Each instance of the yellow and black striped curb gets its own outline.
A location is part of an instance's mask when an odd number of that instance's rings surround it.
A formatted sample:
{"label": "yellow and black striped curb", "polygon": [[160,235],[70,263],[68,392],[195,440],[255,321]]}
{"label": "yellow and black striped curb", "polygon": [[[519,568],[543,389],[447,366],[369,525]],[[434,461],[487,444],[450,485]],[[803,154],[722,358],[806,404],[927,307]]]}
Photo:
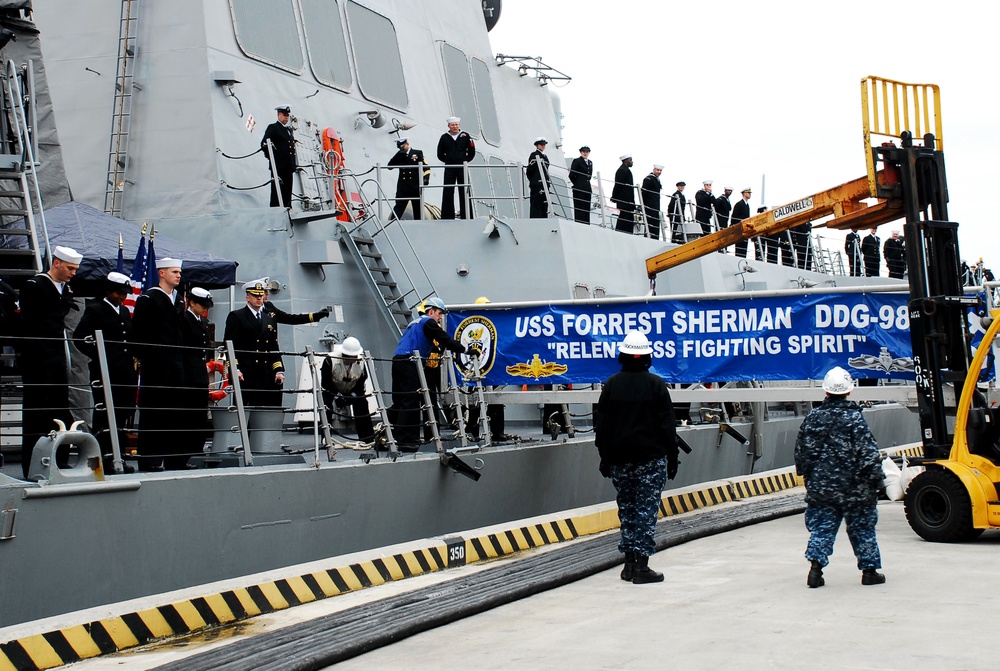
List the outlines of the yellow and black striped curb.
{"label": "yellow and black striped curb", "polygon": [[[73,662],[146,644],[156,640],[182,635],[302,604],[410,577],[509,555],[534,548],[611,530],[619,526],[617,508],[612,505],[566,518],[546,521],[470,538],[455,537],[433,540],[429,546],[348,565],[265,582],[246,587],[185,599],[168,604],[0,643],[0,671],[33,671],[52,668]],[[761,475],[716,482],[693,489],[669,493],[661,498],[660,518],[795,487],[801,483],[790,468]]]}

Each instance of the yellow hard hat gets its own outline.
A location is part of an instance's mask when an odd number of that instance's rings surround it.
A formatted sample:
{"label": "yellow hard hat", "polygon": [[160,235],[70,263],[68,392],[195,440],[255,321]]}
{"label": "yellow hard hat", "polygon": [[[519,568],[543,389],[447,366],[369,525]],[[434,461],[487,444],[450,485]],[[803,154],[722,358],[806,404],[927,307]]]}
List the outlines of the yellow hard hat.
{"label": "yellow hard hat", "polygon": [[490,301],[487,297],[483,296],[479,296],[475,301],[475,304],[485,304],[490,303]]}

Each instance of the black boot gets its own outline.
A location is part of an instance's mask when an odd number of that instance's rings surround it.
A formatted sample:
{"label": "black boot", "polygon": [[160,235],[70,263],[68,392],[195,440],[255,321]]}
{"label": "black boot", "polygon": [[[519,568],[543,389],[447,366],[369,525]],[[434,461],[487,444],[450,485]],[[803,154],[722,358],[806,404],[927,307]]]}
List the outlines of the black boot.
{"label": "black boot", "polygon": [[817,588],[822,586],[825,584],[825,580],[823,576],[822,566],[818,560],[811,560],[811,567],[807,577],[807,584],[809,588]]}
{"label": "black boot", "polygon": [[876,585],[886,583],[886,575],[879,573],[875,568],[863,569],[861,584],[864,585]]}
{"label": "black boot", "polygon": [[634,552],[627,551],[625,554],[625,562],[620,576],[623,581],[631,582],[633,578],[636,558]]}
{"label": "black boot", "polygon": [[648,557],[640,555],[635,555],[636,562],[633,571],[632,584],[645,584],[662,582],[664,579],[664,575],[648,567]]}

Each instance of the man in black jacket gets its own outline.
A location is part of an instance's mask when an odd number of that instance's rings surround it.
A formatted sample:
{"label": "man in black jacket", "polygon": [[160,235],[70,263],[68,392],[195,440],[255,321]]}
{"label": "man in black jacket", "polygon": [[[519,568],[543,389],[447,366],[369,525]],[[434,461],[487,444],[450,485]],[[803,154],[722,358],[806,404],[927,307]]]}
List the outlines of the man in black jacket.
{"label": "man in black jacket", "polygon": [[660,199],[662,187],[659,177],[664,167],[658,164],[653,166],[652,172],[644,178],[641,187],[641,194],[647,227],[647,236],[658,241],[660,236]]}
{"label": "man in black jacket", "polygon": [[655,550],[654,534],[661,494],[667,479],[674,479],[679,465],[675,419],[669,391],[663,379],[649,371],[653,349],[645,335],[638,331],[629,331],[619,347],[618,359],[623,369],[605,381],[597,406],[595,441],[601,460],[601,474],[611,478],[616,491],[621,525],[619,551],[625,554],[625,565],[621,574],[621,579],[638,584],[661,582],[664,575],[648,567],[648,558]]}
{"label": "man in black jacket", "polygon": [[623,164],[616,170],[615,181],[610,200],[619,208],[619,214],[616,224],[616,230],[630,234],[634,234],[635,218],[635,204],[634,179],[630,169],[634,163],[631,154],[626,154],[619,157]]}
{"label": "man in black jacket", "polygon": [[[88,339],[98,331],[103,333],[115,423],[119,434],[130,428],[134,420],[137,377],[134,354],[129,343],[132,330],[132,317],[123,305],[126,296],[132,292],[129,276],[116,272],[110,272],[106,279],[105,298],[91,302],[87,307],[74,333],[75,345],[85,355],[90,358],[89,367],[94,405],[104,405],[104,410],[95,410],[90,428],[100,444],[106,474],[114,472],[112,443],[109,431],[110,425],[96,342]],[[132,467],[125,465],[124,472],[131,472]]]}
{"label": "man in black jacket", "polygon": [[[743,220],[750,217],[750,210],[749,201],[751,194],[751,188],[746,188],[741,193],[742,198],[733,207],[729,226],[737,226],[741,224]],[[742,258],[746,258],[748,249],[748,239],[742,239],[735,244],[735,256]]]}
{"label": "man in black jacket", "polygon": [[719,229],[727,228],[730,224],[729,222],[732,206],[729,198],[733,191],[732,187],[724,187],[724,194],[716,199],[714,206]]}
{"label": "man in black jacket", "polygon": [[857,232],[852,230],[848,232],[845,238],[845,253],[848,258],[849,268],[851,276],[862,276],[862,269],[860,243],[861,239]]}
{"label": "man in black jacket", "polygon": [[904,242],[898,230],[893,230],[891,238],[886,241],[883,248],[883,254],[887,264],[888,274],[890,278],[903,279],[906,270],[905,249]]}
{"label": "man in black jacket", "polygon": [[[290,123],[290,106],[282,105],[275,108],[277,115],[277,121],[268,125],[261,141],[261,146],[270,164],[271,160],[267,147],[267,142],[271,141],[274,159],[270,166],[272,175],[271,186],[270,207],[282,206],[286,209],[291,209],[292,191],[292,178],[297,166],[294,135]],[[280,189],[281,199],[280,203],[278,196],[279,192],[276,188],[276,183]]]}
{"label": "man in black jacket", "polygon": [[685,242],[685,235],[684,228],[685,222],[686,198],[683,193],[686,186],[686,182],[680,181],[676,183],[676,191],[671,195],[668,207],[668,216],[671,228],[671,241],[676,244],[681,244]]}
{"label": "man in black jacket", "polygon": [[880,239],[876,233],[877,228],[871,228],[869,235],[864,237],[861,244],[861,249],[865,270],[865,275],[869,277],[877,277],[880,273],[880,264],[881,250]]}
{"label": "man in black jacket", "polygon": [[695,220],[701,225],[702,235],[707,235],[714,231],[712,223],[716,198],[712,193],[713,180],[704,180],[702,189],[696,192],[696,207]]}
{"label": "man in black jacket", "polygon": [[569,178],[573,186],[574,214],[575,222],[590,224],[590,215],[593,192],[591,182],[593,171],[593,166],[589,157],[591,150],[588,146],[581,146],[580,155],[571,162]]}
{"label": "man in black jacket", "polygon": [[408,138],[403,137],[396,141],[398,150],[389,161],[387,165],[399,168],[396,191],[396,200],[393,210],[396,218],[400,220],[408,204],[410,204],[414,220],[421,220],[420,193],[421,178],[424,186],[429,185],[430,171],[422,151],[411,148]]}
{"label": "man in black jacket", "polygon": [[459,207],[459,219],[466,219],[466,195],[464,163],[471,162],[476,153],[474,141],[468,133],[460,130],[460,118],[455,116],[447,118],[448,132],[441,136],[437,149],[437,159],[446,165],[458,166],[444,169],[441,214],[441,219],[455,219],[454,199],[455,195],[455,185],[458,184]]}
{"label": "man in black jacket", "polygon": [[534,142],[535,150],[529,156],[525,172],[529,184],[530,218],[547,218],[549,209],[548,192],[551,188],[551,181],[549,175],[549,159],[544,153],[548,141],[543,137],[539,137]]}
{"label": "man in black jacket", "polygon": [[177,396],[177,405],[184,410],[182,424],[184,432],[178,436],[179,451],[189,456],[201,453],[210,433],[207,418],[207,411],[209,399],[209,379],[207,362],[214,357],[209,330],[208,313],[214,303],[210,292],[200,287],[192,287],[187,293],[187,308],[182,317],[181,329],[183,350],[184,386]]}
{"label": "man in black jacket", "polygon": [[21,289],[19,296],[21,332],[20,350],[23,387],[22,454],[22,472],[27,479],[33,447],[40,438],[56,428],[53,419],[60,419],[68,427],[71,423],[68,394],[68,367],[65,351],[65,317],[71,309],[77,309],[69,283],[78,269],[83,257],[72,248],[59,246],[54,249],[52,264],[47,272],[38,274],[28,280]]}

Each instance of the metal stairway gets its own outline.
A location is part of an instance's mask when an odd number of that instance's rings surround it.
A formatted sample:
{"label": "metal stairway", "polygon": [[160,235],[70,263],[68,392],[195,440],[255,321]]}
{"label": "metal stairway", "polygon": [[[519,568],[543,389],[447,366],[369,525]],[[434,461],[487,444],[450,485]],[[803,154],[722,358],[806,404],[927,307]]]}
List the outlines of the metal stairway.
{"label": "metal stairway", "polygon": [[[347,195],[349,221],[338,221],[338,233],[361,272],[384,317],[397,336],[401,335],[412,318],[412,310],[420,301],[434,293],[429,277],[412,248],[404,228],[399,231],[406,243],[408,257],[413,257],[423,276],[422,286],[426,286],[427,291],[422,293],[417,289],[417,284],[407,271],[399,251],[393,244],[387,233],[386,226],[378,215],[378,205],[389,207],[392,203],[381,191],[376,181],[370,180],[364,184],[372,184],[378,192],[379,203],[375,203],[364,194],[362,187],[353,176],[346,176],[356,187]],[[395,277],[386,256],[375,242],[381,236],[385,250],[394,261],[397,272]]]}
{"label": "metal stairway", "polygon": [[138,29],[138,0],[122,0],[112,124],[111,128],[104,212],[116,216],[121,216],[122,212],[125,188],[127,184],[128,153],[128,143],[132,110],[132,98],[134,89],[140,89],[134,82],[133,77],[135,57],[137,52],[136,42]]}
{"label": "metal stairway", "polygon": [[34,95],[30,85],[33,80],[31,62],[20,68],[11,61],[7,61],[3,74],[1,138],[3,145],[0,157],[0,276],[10,281],[35,275],[43,269],[42,254],[48,247],[40,191],[38,186],[34,148],[28,115],[34,108]]}

